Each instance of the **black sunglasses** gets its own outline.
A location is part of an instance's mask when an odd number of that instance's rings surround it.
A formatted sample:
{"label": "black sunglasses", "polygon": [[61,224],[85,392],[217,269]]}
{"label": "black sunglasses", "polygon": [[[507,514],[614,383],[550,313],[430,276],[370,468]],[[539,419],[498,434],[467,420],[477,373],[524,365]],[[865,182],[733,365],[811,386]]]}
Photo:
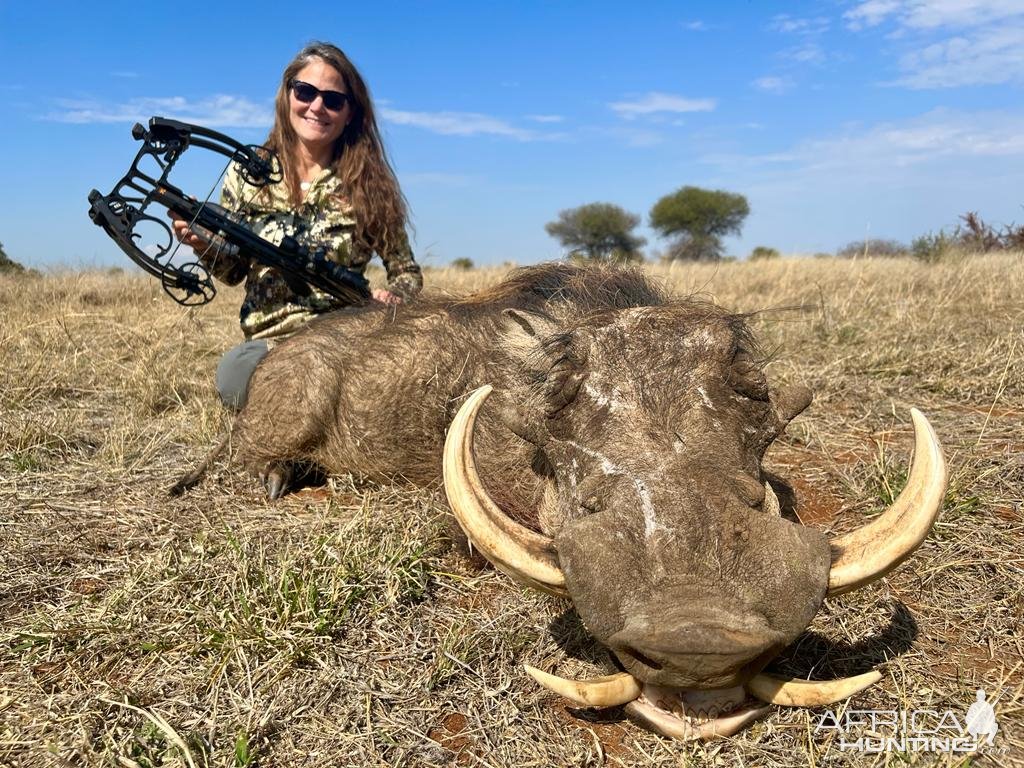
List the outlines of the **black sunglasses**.
{"label": "black sunglasses", "polygon": [[330,111],[337,112],[342,110],[346,104],[352,102],[351,96],[346,93],[328,90],[321,90],[303,81],[292,79],[289,85],[296,99],[301,102],[308,104],[313,102],[319,95],[322,99],[323,106]]}

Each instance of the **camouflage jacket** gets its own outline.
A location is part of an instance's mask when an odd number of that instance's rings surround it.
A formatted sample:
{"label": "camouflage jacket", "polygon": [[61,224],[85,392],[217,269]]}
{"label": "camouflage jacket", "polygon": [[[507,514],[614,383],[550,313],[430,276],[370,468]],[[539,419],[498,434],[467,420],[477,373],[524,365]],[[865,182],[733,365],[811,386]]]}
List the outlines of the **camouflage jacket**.
{"label": "camouflage jacket", "polygon": [[[242,221],[258,235],[278,245],[287,234],[309,247],[327,246],[327,257],[359,273],[363,273],[372,255],[370,251],[354,244],[355,214],[350,205],[338,204],[339,181],[331,169],[325,169],[312,181],[303,201],[297,207],[290,203],[285,184],[272,185],[266,192],[245,183],[233,164],[226,174],[220,197],[222,206],[241,215]],[[246,293],[240,312],[241,329],[247,339],[274,337],[292,333],[317,314],[342,307],[341,301],[314,289],[306,296],[299,296],[288,286],[277,271],[252,262],[244,257],[227,258],[212,251],[200,257],[216,277],[231,286],[245,280]],[[380,254],[387,273],[388,290],[408,299],[422,288],[422,275],[406,239],[402,247],[393,252]]]}

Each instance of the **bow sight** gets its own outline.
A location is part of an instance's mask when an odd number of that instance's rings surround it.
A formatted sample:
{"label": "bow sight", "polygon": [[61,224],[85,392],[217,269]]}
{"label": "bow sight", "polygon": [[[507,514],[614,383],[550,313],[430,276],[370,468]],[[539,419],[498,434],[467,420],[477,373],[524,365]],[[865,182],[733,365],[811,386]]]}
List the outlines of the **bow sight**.
{"label": "bow sight", "polygon": [[[242,223],[242,217],[217,205],[196,201],[167,180],[173,166],[189,146],[205,148],[230,158],[246,183],[257,188],[282,182],[283,176],[276,154],[262,146],[242,144],[224,134],[195,125],[153,116],[147,129],[139,123],[132,128],[132,136],[143,143],[129,170],[107,196],[94,189],[89,193],[89,215],[141,269],[160,279],[165,292],[181,305],[200,305],[208,302],[217,294],[209,269],[201,260],[178,265],[171,263],[179,247],[175,243],[172,227],[162,218],[151,215],[146,211],[153,202],[189,221],[191,229],[212,246],[205,255],[209,260],[221,255],[246,258],[279,271],[290,287],[300,295],[309,295],[310,285],[348,304],[360,303],[369,297],[368,283],[363,276],[327,259],[325,247],[311,249],[286,236],[279,246],[260,237]],[[149,253],[138,246],[139,234],[135,228],[142,222],[162,228],[161,242],[148,247]],[[140,162],[151,157],[162,171],[157,179],[140,170]]]}

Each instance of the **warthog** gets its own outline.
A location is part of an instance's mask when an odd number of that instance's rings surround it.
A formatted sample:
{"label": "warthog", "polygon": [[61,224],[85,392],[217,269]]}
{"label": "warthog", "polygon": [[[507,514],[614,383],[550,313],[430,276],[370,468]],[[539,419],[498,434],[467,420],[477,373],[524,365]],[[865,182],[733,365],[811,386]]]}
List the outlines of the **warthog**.
{"label": "warthog", "polygon": [[597,680],[573,681],[527,667],[538,682],[585,706],[627,705],[627,712],[653,730],[681,739],[733,734],[766,711],[766,701],[796,707],[844,699],[880,678],[878,672],[822,683],[782,680],[761,670],[805,629],[826,597],[862,586],[891,570],[922,542],[938,513],[945,486],[945,463],[935,435],[922,415],[914,410],[915,455],[907,487],[890,509],[866,527],[830,542],[822,533],[785,518],[761,467],[765,450],[812,398],[806,387],[772,388],[743,317],[701,301],[669,298],[636,272],[555,264],[519,270],[497,287],[466,299],[340,312],[323,317],[273,350],[258,367],[236,426],[241,461],[263,475],[271,497],[284,492],[294,465],[312,463],[327,471],[431,484],[443,476],[449,503],[471,543],[500,569],[521,582],[569,598],[591,634],[613,652],[623,671]]}

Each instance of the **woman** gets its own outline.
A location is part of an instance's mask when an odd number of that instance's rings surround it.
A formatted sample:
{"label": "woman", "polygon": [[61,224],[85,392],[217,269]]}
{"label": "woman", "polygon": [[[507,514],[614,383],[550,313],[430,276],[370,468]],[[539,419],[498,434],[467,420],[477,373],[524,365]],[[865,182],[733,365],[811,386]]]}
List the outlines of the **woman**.
{"label": "woman", "polygon": [[[414,260],[406,232],[407,206],[385,153],[376,122],[372,102],[363,78],[341,50],[331,44],[316,42],[305,47],[285,69],[276,98],[275,121],[266,145],[280,157],[284,177],[282,183],[258,189],[245,183],[233,165],[227,172],[221,194],[221,205],[237,214],[257,235],[277,244],[288,234],[309,247],[327,246],[327,257],[355,271],[363,272],[374,251],[381,257],[387,272],[388,288],[373,290],[374,300],[395,304],[417,293],[422,286],[421,270]],[[250,375],[273,342],[292,333],[316,315],[343,306],[339,300],[313,289],[303,297],[291,289],[277,272],[243,258],[224,258],[203,238],[189,230],[188,222],[172,214],[174,231],[181,242],[192,247],[217,278],[230,285],[246,280],[246,294],[240,313],[245,341],[225,354],[217,369],[217,388],[224,405],[237,410],[244,403]]]}

